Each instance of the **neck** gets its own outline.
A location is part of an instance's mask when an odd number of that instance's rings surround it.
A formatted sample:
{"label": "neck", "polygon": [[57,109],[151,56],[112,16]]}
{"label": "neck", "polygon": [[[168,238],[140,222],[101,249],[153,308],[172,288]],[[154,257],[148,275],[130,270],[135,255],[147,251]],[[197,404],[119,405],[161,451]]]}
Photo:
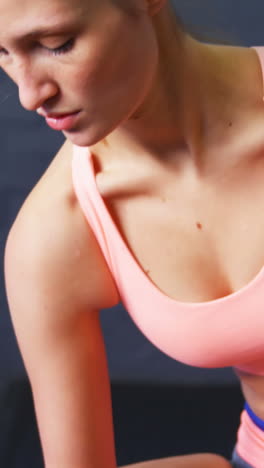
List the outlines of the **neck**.
{"label": "neck", "polygon": [[[153,85],[143,103],[129,119],[117,128],[103,140],[90,149],[97,154],[102,154],[103,159],[112,158],[133,158],[147,155],[163,161],[174,158],[186,158],[198,167],[207,165],[207,155],[212,154],[217,147],[228,145],[248,120],[250,112],[262,103],[263,83],[254,49],[204,44],[185,34],[174,36],[173,30],[164,31],[160,24],[157,32],[160,54],[160,59]],[[251,81],[257,83],[251,90],[247,86]],[[168,23],[164,19],[164,25]],[[211,159],[208,163],[213,164]]]}

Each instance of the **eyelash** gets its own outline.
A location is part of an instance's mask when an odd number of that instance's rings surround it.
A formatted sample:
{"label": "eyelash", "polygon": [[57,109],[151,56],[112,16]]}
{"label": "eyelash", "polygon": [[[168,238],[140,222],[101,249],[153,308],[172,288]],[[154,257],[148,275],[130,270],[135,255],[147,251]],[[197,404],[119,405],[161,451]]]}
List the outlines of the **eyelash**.
{"label": "eyelash", "polygon": [[[70,51],[73,47],[74,43],[74,39],[72,38],[65,43],[59,47],[55,48],[49,48],[44,46],[40,46],[43,48],[48,51],[53,55],[60,55],[65,54]],[[6,51],[4,49],[0,49],[0,56],[3,55],[7,55]]]}
{"label": "eyelash", "polygon": [[42,46],[43,47],[51,53],[53,54],[51,55],[59,55],[64,54],[70,51],[72,48],[74,44],[74,40],[73,38],[69,40],[61,46],[56,48],[50,48]]}

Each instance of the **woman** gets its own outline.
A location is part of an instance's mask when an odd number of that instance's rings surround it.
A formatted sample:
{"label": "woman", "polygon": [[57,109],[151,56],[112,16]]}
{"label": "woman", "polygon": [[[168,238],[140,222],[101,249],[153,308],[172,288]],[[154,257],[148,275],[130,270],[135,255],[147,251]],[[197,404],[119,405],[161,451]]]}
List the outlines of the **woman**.
{"label": "woman", "polygon": [[146,336],[165,353],[188,364],[207,367],[235,366],[248,406],[244,411],[232,462],[214,454],[196,454],[150,461],[133,465],[138,468],[263,468],[264,450],[263,424],[264,416],[263,316],[261,312],[264,256],[263,175],[264,122],[263,83],[260,49],[203,44],[186,32],[175,18],[168,2],[160,0],[0,0],[0,65],[18,86],[21,105],[43,116],[51,127],[64,133],[66,141],[21,208],[9,234],[5,251],[5,276],[8,301],[16,335],[31,383],[46,468],[111,468],[116,466],[109,382],[105,352],[99,318],[99,309],[114,306],[121,299],[135,322]]}

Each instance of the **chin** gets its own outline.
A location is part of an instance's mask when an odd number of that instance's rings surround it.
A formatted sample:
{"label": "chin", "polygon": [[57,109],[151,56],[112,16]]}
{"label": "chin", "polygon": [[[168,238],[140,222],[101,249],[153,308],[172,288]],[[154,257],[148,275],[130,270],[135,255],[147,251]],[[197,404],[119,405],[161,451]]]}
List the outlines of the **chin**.
{"label": "chin", "polygon": [[89,128],[80,130],[74,129],[67,131],[63,131],[64,136],[69,140],[75,145],[82,147],[91,147],[99,143],[107,137],[116,127],[109,129],[99,129],[88,127]]}
{"label": "chin", "polygon": [[92,145],[94,140],[88,137],[88,135],[84,132],[80,132],[76,133],[72,131],[64,131],[62,132],[67,140],[71,141],[71,143],[77,146],[84,147],[88,147]]}

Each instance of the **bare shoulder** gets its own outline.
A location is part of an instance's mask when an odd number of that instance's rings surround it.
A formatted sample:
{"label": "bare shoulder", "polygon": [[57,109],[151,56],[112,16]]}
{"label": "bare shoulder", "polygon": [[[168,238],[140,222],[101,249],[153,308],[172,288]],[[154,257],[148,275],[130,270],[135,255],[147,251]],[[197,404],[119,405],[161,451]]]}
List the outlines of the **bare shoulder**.
{"label": "bare shoulder", "polygon": [[28,196],[20,209],[8,235],[5,251],[5,263],[6,267],[14,268],[18,258],[26,268],[33,268],[36,273],[38,269],[48,277],[43,280],[53,282],[59,288],[70,288],[77,301],[90,307],[99,309],[113,306],[118,303],[119,299],[114,281],[94,235],[81,209],[73,188],[71,171],[72,149],[72,144],[67,140],[62,146],[47,169]]}

